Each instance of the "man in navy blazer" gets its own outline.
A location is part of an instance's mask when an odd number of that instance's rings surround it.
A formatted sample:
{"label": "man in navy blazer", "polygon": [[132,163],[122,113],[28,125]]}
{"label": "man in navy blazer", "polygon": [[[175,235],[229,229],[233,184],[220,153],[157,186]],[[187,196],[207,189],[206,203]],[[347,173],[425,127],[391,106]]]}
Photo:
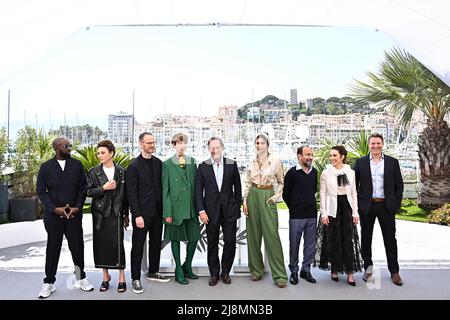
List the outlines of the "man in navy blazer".
{"label": "man in navy blazer", "polygon": [[[207,238],[208,245],[207,254],[208,265],[211,277],[208,285],[213,286],[217,284],[220,275],[225,284],[229,284],[232,281],[229,275],[234,261],[236,246],[237,219],[241,218],[240,208],[242,196],[240,176],[236,162],[223,156],[224,145],[222,139],[213,136],[208,142],[208,147],[211,154],[211,158],[201,163],[198,168],[196,176],[196,203],[201,221],[206,224]],[[220,227],[222,227],[224,244],[221,264],[221,268],[218,255],[219,235]]]}
{"label": "man in navy blazer", "polygon": [[399,273],[399,267],[398,260],[395,221],[395,215],[400,209],[404,187],[398,160],[383,154],[382,151],[384,141],[382,135],[375,133],[369,137],[369,142],[370,154],[357,160],[355,167],[356,182],[358,194],[358,206],[361,222],[361,250],[365,272],[362,280],[367,281],[372,275],[373,271],[372,252],[371,248],[373,231],[375,219],[378,218],[383,237],[387,260],[392,282],[400,287],[403,283]]}
{"label": "man in navy blazer", "polygon": [[43,285],[39,294],[39,298],[46,298],[56,290],[55,284],[58,263],[64,234],[65,235],[74,261],[76,278],[75,287],[79,288],[84,291],[92,291],[93,287],[86,278],[84,270],[84,245],[82,223],[82,211],[85,199],[86,177],[81,162],[70,157],[71,146],[68,140],[64,138],[57,138],[52,141],[55,152],[55,157],[41,165],[37,179],[37,194],[45,209],[44,220],[44,225],[47,232],[47,240],[45,270],[46,275]]}

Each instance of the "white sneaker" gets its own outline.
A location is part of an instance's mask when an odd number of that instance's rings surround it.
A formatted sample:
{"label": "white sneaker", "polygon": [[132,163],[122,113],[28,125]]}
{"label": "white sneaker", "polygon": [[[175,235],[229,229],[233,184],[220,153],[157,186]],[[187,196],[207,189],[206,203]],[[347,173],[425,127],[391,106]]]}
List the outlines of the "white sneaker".
{"label": "white sneaker", "polygon": [[363,275],[363,281],[368,282],[368,281],[372,281],[373,277],[372,278],[373,274],[373,265],[370,265],[365,271]]}
{"label": "white sneaker", "polygon": [[75,288],[79,288],[83,291],[90,291],[94,290],[94,288],[92,284],[86,279],[88,278],[85,278],[81,280],[77,280],[74,285]]}
{"label": "white sneaker", "polygon": [[38,297],[41,299],[42,299],[49,297],[55,290],[56,292],[56,287],[54,284],[48,283],[44,283],[39,293]]}

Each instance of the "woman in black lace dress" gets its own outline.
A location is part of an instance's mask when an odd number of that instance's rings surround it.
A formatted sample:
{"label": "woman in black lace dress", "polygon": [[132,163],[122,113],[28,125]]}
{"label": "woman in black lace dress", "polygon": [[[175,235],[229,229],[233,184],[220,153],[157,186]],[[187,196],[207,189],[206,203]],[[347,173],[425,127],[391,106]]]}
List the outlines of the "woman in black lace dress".
{"label": "woman in black lace dress", "polygon": [[349,285],[355,286],[355,281],[352,274],[361,270],[361,263],[360,246],[358,234],[356,226],[359,222],[355,176],[355,172],[345,162],[347,152],[343,146],[333,146],[330,152],[330,164],[323,172],[320,179],[320,205],[321,221],[318,225],[316,251],[316,263],[319,262],[319,268],[325,270],[331,270],[331,277],[333,281],[338,281],[338,273],[347,273],[347,281]]}

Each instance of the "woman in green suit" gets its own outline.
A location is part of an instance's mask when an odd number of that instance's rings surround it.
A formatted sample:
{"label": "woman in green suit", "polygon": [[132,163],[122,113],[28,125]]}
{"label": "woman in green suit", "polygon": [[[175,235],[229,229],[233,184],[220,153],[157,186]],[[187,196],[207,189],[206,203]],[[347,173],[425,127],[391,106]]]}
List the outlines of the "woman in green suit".
{"label": "woman in green suit", "polygon": [[[176,265],[175,272],[175,280],[181,284],[188,284],[187,276],[190,279],[198,279],[198,276],[192,272],[192,261],[200,235],[198,215],[194,207],[195,199],[195,188],[196,164],[195,159],[184,155],[188,139],[187,136],[181,133],[177,133],[172,139],[172,144],[175,150],[175,154],[163,163],[163,223],[165,223],[164,234],[164,240],[171,240],[171,245],[172,251]],[[188,241],[187,246],[186,258],[185,262],[181,265],[180,252],[180,241]]]}

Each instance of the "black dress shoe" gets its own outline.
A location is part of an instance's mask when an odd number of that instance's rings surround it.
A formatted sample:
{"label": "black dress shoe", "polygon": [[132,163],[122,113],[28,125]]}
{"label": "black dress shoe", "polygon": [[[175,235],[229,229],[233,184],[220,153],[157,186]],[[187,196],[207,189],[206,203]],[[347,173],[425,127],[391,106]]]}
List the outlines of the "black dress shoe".
{"label": "black dress shoe", "polygon": [[219,277],[217,276],[211,276],[209,280],[209,286],[214,286],[218,283]]}
{"label": "black dress shoe", "polygon": [[356,285],[355,281],[351,281],[347,280],[348,285],[355,287]]}
{"label": "black dress shoe", "polygon": [[300,273],[300,278],[305,279],[307,282],[311,283],[315,283],[317,282],[315,278],[314,278],[310,272],[302,271]]}
{"label": "black dress shoe", "polygon": [[404,285],[403,284],[403,282],[399,274],[400,273],[392,273],[391,276],[392,281],[395,285],[400,286]]}
{"label": "black dress shoe", "polygon": [[231,282],[231,279],[229,275],[228,274],[224,274],[222,277],[222,279],[223,283],[228,284],[232,283]]}
{"label": "black dress shoe", "polygon": [[298,273],[296,272],[292,273],[291,274],[290,279],[290,283],[293,285],[297,285],[298,283]]}

